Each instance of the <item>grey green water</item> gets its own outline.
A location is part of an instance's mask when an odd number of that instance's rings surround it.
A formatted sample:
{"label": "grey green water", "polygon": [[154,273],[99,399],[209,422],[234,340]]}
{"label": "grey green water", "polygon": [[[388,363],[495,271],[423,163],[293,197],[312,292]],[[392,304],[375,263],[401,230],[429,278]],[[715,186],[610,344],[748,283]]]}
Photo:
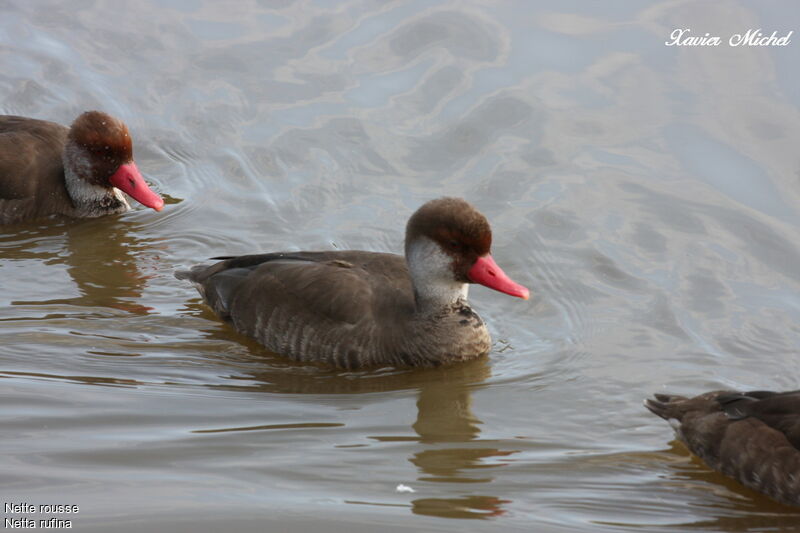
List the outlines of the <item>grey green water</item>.
{"label": "grey green water", "polygon": [[[100,220],[38,222],[0,229],[0,502],[79,505],[74,531],[534,531],[538,532],[797,531],[800,511],[779,506],[710,471],[674,442],[670,427],[640,406],[643,398],[658,390],[691,394],[715,388],[797,389],[800,339],[800,34],[786,47],[666,47],[676,27],[723,37],[761,27],[766,34],[800,29],[800,7],[788,1],[535,2],[93,1],[0,1],[0,111],[68,123],[84,109],[101,108],[127,121],[140,170],[169,203],[161,214],[144,209]],[[338,372],[297,365],[266,351],[218,321],[172,272],[212,256],[261,251],[332,248],[401,252],[405,219],[424,201],[444,194],[465,197],[485,213],[494,227],[494,258],[514,278],[533,290],[529,303],[478,287],[471,290],[471,303],[489,324],[496,344],[488,359],[441,370]]]}

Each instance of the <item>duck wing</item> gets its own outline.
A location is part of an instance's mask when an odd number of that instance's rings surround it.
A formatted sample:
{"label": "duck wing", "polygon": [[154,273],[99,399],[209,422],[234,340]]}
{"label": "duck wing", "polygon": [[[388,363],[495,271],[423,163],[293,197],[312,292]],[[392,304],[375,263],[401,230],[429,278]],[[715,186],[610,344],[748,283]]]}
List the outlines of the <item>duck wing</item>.
{"label": "duck wing", "polygon": [[236,329],[261,341],[267,348],[300,360],[321,360],[345,367],[363,366],[364,361],[355,361],[356,357],[371,357],[377,353],[384,342],[389,342],[397,325],[414,313],[413,289],[404,259],[398,255],[356,251],[275,253],[224,258],[220,263],[175,273],[178,278],[192,281],[215,312],[233,323]]}

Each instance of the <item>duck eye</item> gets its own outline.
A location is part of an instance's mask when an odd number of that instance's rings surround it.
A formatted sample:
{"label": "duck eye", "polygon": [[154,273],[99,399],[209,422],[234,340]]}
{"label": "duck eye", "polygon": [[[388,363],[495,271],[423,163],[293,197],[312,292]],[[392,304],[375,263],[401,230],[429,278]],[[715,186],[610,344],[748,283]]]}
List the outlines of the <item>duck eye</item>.
{"label": "duck eye", "polygon": [[459,241],[455,240],[450,240],[449,243],[450,246],[454,248],[459,248],[461,247],[461,243]]}

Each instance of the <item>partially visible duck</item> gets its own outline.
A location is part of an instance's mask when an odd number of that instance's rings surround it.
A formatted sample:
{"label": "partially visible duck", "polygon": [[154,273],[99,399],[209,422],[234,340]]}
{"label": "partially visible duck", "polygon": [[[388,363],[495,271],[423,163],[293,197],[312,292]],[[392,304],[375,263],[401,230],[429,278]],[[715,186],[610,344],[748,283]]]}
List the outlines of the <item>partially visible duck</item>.
{"label": "partially visible duck", "polygon": [[164,201],[148,187],[133,160],[131,138],[125,123],[100,111],[88,111],[79,116],[69,128],[52,122],[16,116],[0,116],[0,224],[8,224],[56,214],[72,217],[93,217],[126,211],[131,208],[121,190],[146,206],[158,210],[163,209]]}
{"label": "partially visible duck", "polygon": [[645,399],[645,406],[655,414],[668,421],[674,428],[679,439],[696,455],[712,468],[757,491],[761,492],[782,503],[796,506],[800,505],[800,391],[781,392],[759,391],[745,392],[717,391],[690,398],[656,393],[654,399]]}
{"label": "partially visible duck", "polygon": [[413,214],[406,227],[405,258],[394,254],[357,251],[288,252],[215,258],[224,261],[211,265],[198,265],[187,271],[176,272],[176,277],[192,281],[210,307],[240,332],[255,338],[272,351],[299,361],[313,361],[348,369],[376,366],[433,366],[472,359],[487,354],[491,346],[490,336],[484,323],[467,303],[468,283],[478,283],[510,295],[527,299],[530,291],[509,278],[497,265],[490,254],[492,234],[488,221],[479,211],[462,199],[442,198],[426,203]]}

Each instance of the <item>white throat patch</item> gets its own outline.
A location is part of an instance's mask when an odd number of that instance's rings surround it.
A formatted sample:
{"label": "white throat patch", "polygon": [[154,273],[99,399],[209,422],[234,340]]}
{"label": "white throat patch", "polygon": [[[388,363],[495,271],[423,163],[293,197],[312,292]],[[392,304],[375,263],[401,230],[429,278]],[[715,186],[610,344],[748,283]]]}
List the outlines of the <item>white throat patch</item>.
{"label": "white throat patch", "polygon": [[443,306],[452,304],[460,299],[467,300],[469,284],[455,280],[452,268],[453,258],[444,252],[437,243],[426,237],[419,237],[409,245],[406,258],[417,298],[427,305]]}

